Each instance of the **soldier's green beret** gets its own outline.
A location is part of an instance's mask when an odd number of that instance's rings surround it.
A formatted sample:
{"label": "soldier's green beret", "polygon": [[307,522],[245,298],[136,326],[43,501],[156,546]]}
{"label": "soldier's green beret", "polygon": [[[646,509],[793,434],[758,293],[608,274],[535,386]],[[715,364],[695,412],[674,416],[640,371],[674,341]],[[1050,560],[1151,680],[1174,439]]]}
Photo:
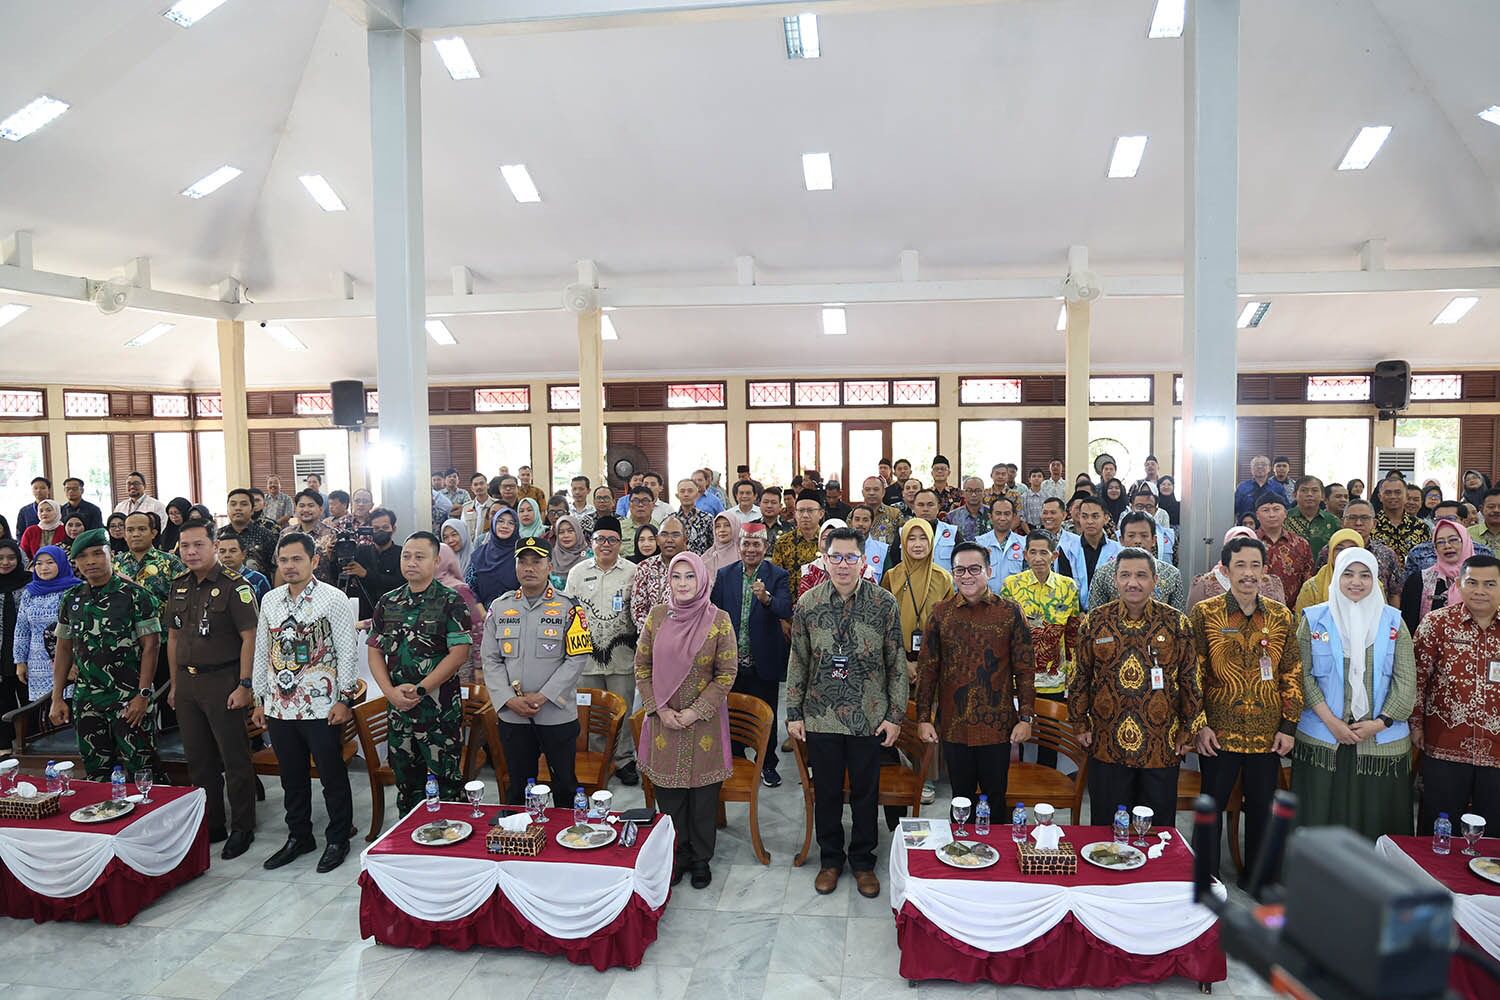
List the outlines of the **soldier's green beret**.
{"label": "soldier's green beret", "polygon": [[85,550],[98,546],[108,547],[111,542],[106,528],[97,528],[86,531],[78,536],[73,542],[70,549],[70,557],[76,560]]}

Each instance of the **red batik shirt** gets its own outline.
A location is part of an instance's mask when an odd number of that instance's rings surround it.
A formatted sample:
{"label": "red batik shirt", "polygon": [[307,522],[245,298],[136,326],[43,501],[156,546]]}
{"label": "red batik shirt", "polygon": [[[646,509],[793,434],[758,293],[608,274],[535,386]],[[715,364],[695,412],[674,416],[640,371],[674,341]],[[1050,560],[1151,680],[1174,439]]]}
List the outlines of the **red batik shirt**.
{"label": "red batik shirt", "polygon": [[1265,571],[1275,576],[1282,582],[1284,595],[1288,598],[1288,602],[1294,604],[1303,584],[1314,573],[1311,550],[1306,540],[1290,530],[1283,529],[1280,539],[1273,543],[1263,532],[1258,532],[1258,537],[1267,549]]}
{"label": "red batik shirt", "polygon": [[1489,767],[1500,767],[1500,618],[1482,630],[1463,603],[1434,610],[1418,625],[1413,645],[1418,673],[1416,703],[1410,722],[1413,730],[1423,734],[1423,752],[1439,760]]}

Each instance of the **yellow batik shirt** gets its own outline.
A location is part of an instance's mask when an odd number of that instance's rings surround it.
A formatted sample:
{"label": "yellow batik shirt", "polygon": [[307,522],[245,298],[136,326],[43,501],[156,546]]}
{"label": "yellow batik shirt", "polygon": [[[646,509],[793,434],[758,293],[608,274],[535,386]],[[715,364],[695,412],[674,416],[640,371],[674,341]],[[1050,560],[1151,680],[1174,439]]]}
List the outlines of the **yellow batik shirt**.
{"label": "yellow batik shirt", "polygon": [[[1247,617],[1232,594],[1227,593],[1198,603],[1189,615],[1197,652],[1207,724],[1214,732],[1223,750],[1236,753],[1270,753],[1276,733],[1294,734],[1303,708],[1302,667],[1292,612],[1283,604],[1258,595],[1255,609]],[[1269,662],[1262,668],[1262,658]]]}

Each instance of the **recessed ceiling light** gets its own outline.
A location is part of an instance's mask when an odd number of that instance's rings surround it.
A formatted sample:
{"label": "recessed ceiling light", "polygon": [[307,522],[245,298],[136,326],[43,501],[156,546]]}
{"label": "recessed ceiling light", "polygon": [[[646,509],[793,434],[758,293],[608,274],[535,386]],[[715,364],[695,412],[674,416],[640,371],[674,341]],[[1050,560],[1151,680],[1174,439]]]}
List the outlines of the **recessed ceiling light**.
{"label": "recessed ceiling light", "polygon": [[225,0],[178,0],[162,15],[169,20],[185,28],[189,28],[227,1]]}
{"label": "recessed ceiling light", "polygon": [[16,319],[30,308],[28,305],[17,303],[0,304],[0,327],[4,326]]}
{"label": "recessed ceiling light", "polygon": [[797,15],[783,17],[784,34],[788,59],[815,59],[820,57],[820,47],[816,14],[804,13]]}
{"label": "recessed ceiling light", "polygon": [[607,341],[618,341],[618,334],[610,316],[603,313],[601,320],[601,339]]}
{"label": "recessed ceiling light", "polygon": [[269,325],[264,328],[265,332],[283,348],[290,351],[307,351],[307,346],[286,327],[278,325]]}
{"label": "recessed ceiling light", "polygon": [[234,166],[222,166],[185,189],[180,193],[192,199],[200,199],[214,192],[237,177],[241,175],[242,171]]}
{"label": "recessed ceiling light", "polygon": [[1254,328],[1259,326],[1271,306],[1269,301],[1250,301],[1245,304],[1237,320],[1236,325],[1238,329]]}
{"label": "recessed ceiling light", "polygon": [[1496,125],[1500,125],[1500,105],[1493,105],[1478,113],[1477,116],[1486,121]]}
{"label": "recessed ceiling light", "polygon": [[831,336],[841,336],[847,333],[845,309],[840,306],[831,306],[822,308],[822,320],[823,334]]}
{"label": "recessed ceiling light", "polygon": [[517,201],[521,203],[537,203],[541,201],[540,194],[533,181],[526,166],[522,164],[508,164],[501,167],[502,174],[511,192]]}
{"label": "recessed ceiling light", "polygon": [[299,180],[318,205],[326,212],[339,212],[347,210],[345,205],[322,175],[318,174],[299,175]]}
{"label": "recessed ceiling light", "polygon": [[802,164],[806,189],[810,191],[825,190],[831,190],[833,186],[833,180],[830,153],[806,153],[802,155]]}
{"label": "recessed ceiling light", "polygon": [[1065,332],[1067,328],[1067,308],[1065,303],[1060,306],[1055,328],[1057,332]]}
{"label": "recessed ceiling light", "polygon": [[434,319],[429,319],[424,322],[426,331],[436,344],[443,346],[452,346],[456,344],[456,340],[444,323],[440,320]]}
{"label": "recessed ceiling light", "polygon": [[1157,0],[1148,34],[1148,38],[1177,38],[1183,34],[1186,15],[1186,0]]}
{"label": "recessed ceiling light", "polygon": [[1108,172],[1108,178],[1133,178],[1137,174],[1149,137],[1144,135],[1120,136],[1115,144]]}
{"label": "recessed ceiling light", "polygon": [[1351,144],[1337,169],[1341,171],[1350,170],[1363,170],[1372,162],[1391,132],[1392,126],[1364,126],[1359,132]]}
{"label": "recessed ceiling light", "polygon": [[159,338],[174,328],[174,323],[157,323],[125,343],[124,347],[142,347]]}
{"label": "recessed ceiling light", "polygon": [[1433,325],[1452,325],[1457,323],[1478,303],[1478,297],[1472,296],[1462,296],[1453,298],[1433,320]]}
{"label": "recessed ceiling light", "polygon": [[70,105],[57,99],[44,95],[35,99],[0,122],[0,138],[12,141],[18,141],[34,133],[60,116],[69,109]]}
{"label": "recessed ceiling light", "polygon": [[481,74],[464,40],[460,36],[434,40],[434,46],[452,79],[456,81],[478,79]]}

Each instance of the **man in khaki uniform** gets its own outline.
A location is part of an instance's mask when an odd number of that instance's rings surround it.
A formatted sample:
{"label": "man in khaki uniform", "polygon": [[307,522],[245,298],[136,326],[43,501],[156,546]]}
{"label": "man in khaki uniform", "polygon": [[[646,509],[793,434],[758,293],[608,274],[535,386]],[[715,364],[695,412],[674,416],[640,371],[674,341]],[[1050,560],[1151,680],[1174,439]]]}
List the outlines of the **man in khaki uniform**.
{"label": "man in khaki uniform", "polygon": [[[576,563],[569,572],[564,589],[585,611],[594,648],[582,674],[587,683],[622,696],[629,715],[635,699],[634,650],[636,631],[630,608],[630,592],[636,569],[634,564],[619,557],[622,539],[620,520],[611,513],[596,517],[591,537],[594,556]],[[629,726],[622,726],[614,753],[617,766],[616,775],[625,785],[636,785],[639,781]]]}

